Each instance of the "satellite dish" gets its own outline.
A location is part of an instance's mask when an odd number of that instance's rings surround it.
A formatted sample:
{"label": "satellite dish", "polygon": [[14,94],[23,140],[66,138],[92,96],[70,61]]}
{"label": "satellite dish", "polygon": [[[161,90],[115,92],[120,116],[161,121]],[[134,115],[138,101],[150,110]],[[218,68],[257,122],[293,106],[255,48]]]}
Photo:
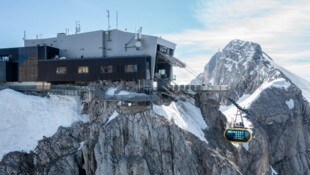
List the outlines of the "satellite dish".
{"label": "satellite dish", "polygon": [[141,41],[137,41],[135,44],[135,46],[139,48],[139,46],[140,48],[142,44]]}

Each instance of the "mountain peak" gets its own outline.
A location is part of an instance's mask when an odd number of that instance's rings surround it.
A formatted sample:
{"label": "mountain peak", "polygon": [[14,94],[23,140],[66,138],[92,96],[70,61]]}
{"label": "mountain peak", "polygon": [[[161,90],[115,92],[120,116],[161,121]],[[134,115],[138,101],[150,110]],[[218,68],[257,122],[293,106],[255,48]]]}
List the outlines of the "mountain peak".
{"label": "mountain peak", "polygon": [[240,98],[244,94],[249,94],[254,92],[263,82],[268,81],[266,82],[272,81],[278,78],[286,78],[281,71],[280,71],[274,66],[273,62],[263,51],[260,45],[254,42],[246,41],[235,39],[230,42],[225,46],[223,50],[218,52],[214,55],[212,57],[209,62],[205,67],[203,75],[201,75],[201,79],[203,79],[205,84],[225,85],[229,85],[238,89],[237,91],[232,92],[231,97],[236,99]]}
{"label": "mountain peak", "polygon": [[258,60],[263,58],[262,53],[262,49],[260,45],[254,42],[239,40],[240,39],[235,39],[228,43],[222,51],[222,54],[227,57],[231,57],[235,59],[235,61],[242,61],[239,59],[251,59]]}

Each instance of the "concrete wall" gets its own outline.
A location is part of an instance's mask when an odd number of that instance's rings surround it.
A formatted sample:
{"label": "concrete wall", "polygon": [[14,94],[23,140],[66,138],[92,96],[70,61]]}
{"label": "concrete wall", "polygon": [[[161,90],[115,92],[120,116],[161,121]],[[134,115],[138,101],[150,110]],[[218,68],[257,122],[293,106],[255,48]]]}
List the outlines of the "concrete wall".
{"label": "concrete wall", "polygon": [[[113,30],[111,31],[110,32],[110,40],[108,40],[109,37],[107,33],[106,36],[106,55],[107,57],[124,56],[129,56],[146,55],[151,56],[151,76],[153,77],[154,73],[156,56],[157,41],[157,37],[145,35],[142,35],[141,41],[141,47],[137,48],[134,44],[138,41],[135,38],[135,33],[124,32],[122,31],[117,30]],[[127,43],[127,47],[125,47],[126,45]]]}
{"label": "concrete wall", "polygon": [[[156,48],[157,42],[156,37],[146,35],[142,35],[141,44],[142,44],[140,48],[135,47],[135,43],[138,41],[135,38],[135,34],[133,33],[125,32],[118,30],[111,30],[110,33],[111,33],[110,42],[108,39],[108,34],[106,34],[107,57],[122,56],[127,56],[146,55],[150,55],[148,56],[154,57],[156,52]],[[127,50],[125,47],[126,43],[127,45]]]}
{"label": "concrete wall", "polygon": [[[154,36],[146,35],[142,35],[141,43],[142,43],[141,47],[137,48],[134,44],[138,41],[135,38],[135,33],[126,32],[118,30],[112,30],[109,32],[100,30],[98,31],[89,32],[83,33],[70,35],[62,34],[58,34],[57,37],[52,38],[40,39],[35,39],[25,40],[24,43],[25,47],[30,46],[45,45],[61,49],[60,50],[60,55],[70,58],[80,58],[83,54],[84,58],[91,57],[108,57],[131,56],[138,56],[148,55],[152,57],[156,57],[156,49],[158,44],[168,47],[175,50],[175,44],[163,39]],[[127,49],[124,47],[127,43]]]}
{"label": "concrete wall", "polygon": [[84,58],[93,57],[91,58],[98,57],[103,57],[103,49],[104,47],[103,42],[104,38],[103,33],[105,33],[101,30],[97,31],[70,35],[62,34],[58,34],[57,37],[53,38],[41,39],[25,40],[25,46],[30,46],[45,45],[58,48],[60,49],[60,56],[63,56],[69,58],[80,58],[83,56]]}

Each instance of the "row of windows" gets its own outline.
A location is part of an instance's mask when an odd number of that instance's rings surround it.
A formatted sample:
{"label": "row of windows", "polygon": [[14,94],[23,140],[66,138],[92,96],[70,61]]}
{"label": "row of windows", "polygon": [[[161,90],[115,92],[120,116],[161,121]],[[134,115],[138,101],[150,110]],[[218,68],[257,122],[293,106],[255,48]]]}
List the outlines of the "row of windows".
{"label": "row of windows", "polygon": [[[138,72],[138,65],[125,65],[124,70],[127,73],[131,73]],[[113,71],[113,66],[111,65],[105,65],[107,66],[102,66],[100,67],[101,73],[112,73]],[[82,66],[78,67],[78,73],[81,74],[88,74],[89,72],[89,67],[87,66]],[[66,74],[67,72],[67,67],[57,67],[56,70],[56,74]]]}

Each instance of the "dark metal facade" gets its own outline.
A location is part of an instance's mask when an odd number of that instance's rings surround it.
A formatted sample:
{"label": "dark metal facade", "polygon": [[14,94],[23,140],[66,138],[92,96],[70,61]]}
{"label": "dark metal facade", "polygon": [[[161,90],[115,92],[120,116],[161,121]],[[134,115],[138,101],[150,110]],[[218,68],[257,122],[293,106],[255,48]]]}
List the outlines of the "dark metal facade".
{"label": "dark metal facade", "polygon": [[54,59],[57,54],[59,57],[59,49],[47,46],[39,46],[38,49],[38,58],[41,60],[47,60]]}
{"label": "dark metal facade", "polygon": [[4,56],[8,56],[10,59],[10,61],[18,61],[19,53],[18,49],[20,48],[6,48],[4,49],[0,49],[0,57]]}
{"label": "dark metal facade", "polygon": [[[38,81],[57,82],[88,82],[100,80],[113,80],[111,81],[120,80],[132,80],[147,79],[147,69],[150,70],[151,56],[139,56],[135,57],[123,57],[103,58],[81,59],[75,59],[53,60],[43,60],[38,62]],[[137,70],[134,72],[125,72],[125,65],[137,65]],[[112,66],[112,72],[106,73],[102,71],[102,66]],[[88,73],[79,73],[78,71],[79,67],[87,67]],[[58,68],[65,69],[65,73],[61,74],[57,73]]]}
{"label": "dark metal facade", "polygon": [[0,82],[5,82],[6,80],[6,62],[4,61],[0,61]]}
{"label": "dark metal facade", "polygon": [[0,81],[19,81],[23,82],[30,81],[38,81],[38,60],[46,60],[55,58],[56,55],[59,55],[59,49],[47,46],[33,46],[35,47],[30,47],[10,48],[0,49],[0,58],[9,58],[6,63],[2,63],[0,70],[1,74]]}
{"label": "dark metal facade", "polygon": [[17,75],[17,62],[0,61],[0,82],[13,82],[18,80]]}
{"label": "dark metal facade", "polygon": [[33,81],[58,82],[62,83],[71,82],[90,82],[100,80],[110,80],[114,81],[123,80],[127,81],[136,80],[149,79],[151,70],[151,56],[140,56],[99,58],[77,59],[55,59],[55,55],[59,55],[59,49],[46,46],[38,46],[36,47],[27,47],[4,49],[0,49],[0,55],[4,58],[9,58],[9,60],[0,62],[0,81],[3,82],[18,81],[22,82]]}

